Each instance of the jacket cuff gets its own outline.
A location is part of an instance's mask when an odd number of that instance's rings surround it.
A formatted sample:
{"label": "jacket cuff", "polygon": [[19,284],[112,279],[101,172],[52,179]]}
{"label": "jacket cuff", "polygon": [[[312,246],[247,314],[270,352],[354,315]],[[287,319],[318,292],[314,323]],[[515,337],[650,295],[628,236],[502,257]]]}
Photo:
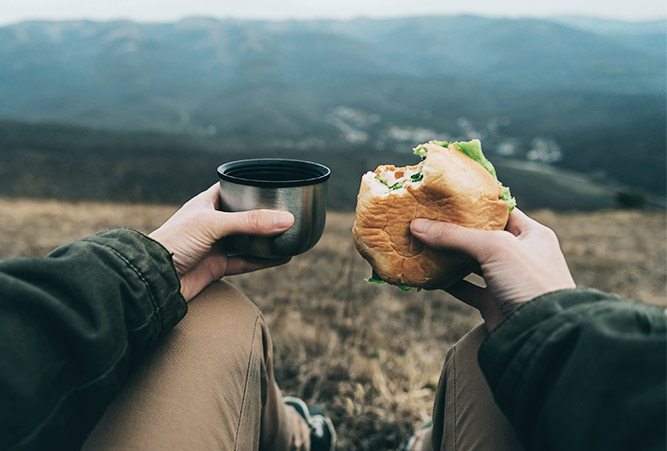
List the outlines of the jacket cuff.
{"label": "jacket cuff", "polygon": [[[495,393],[501,384],[517,384],[523,371],[532,362],[531,358],[563,322],[575,321],[576,313],[587,305],[602,301],[631,302],[622,298],[593,289],[582,288],[561,290],[539,296],[519,307],[491,332],[480,348],[478,355],[478,361],[491,389]],[[558,321],[549,321],[557,315],[561,315]],[[569,310],[572,314],[562,314]]]}
{"label": "jacket cuff", "polygon": [[174,267],[171,254],[160,243],[137,231],[127,228],[117,228],[115,229],[108,229],[83,239],[83,241],[90,241],[110,249],[143,283],[147,292],[147,296],[150,300],[157,323],[158,333],[170,330],[183,318],[187,311],[187,304],[180,291],[180,280]]}

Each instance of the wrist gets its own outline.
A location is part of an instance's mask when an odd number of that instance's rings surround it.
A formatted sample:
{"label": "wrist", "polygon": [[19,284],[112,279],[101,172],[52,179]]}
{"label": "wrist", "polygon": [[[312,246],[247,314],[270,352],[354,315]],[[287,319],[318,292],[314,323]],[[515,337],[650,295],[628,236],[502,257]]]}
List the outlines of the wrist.
{"label": "wrist", "polygon": [[480,303],[477,307],[484,321],[486,328],[490,332],[505,319],[506,315],[504,313],[499,307],[497,303],[492,297],[487,297],[480,301]]}

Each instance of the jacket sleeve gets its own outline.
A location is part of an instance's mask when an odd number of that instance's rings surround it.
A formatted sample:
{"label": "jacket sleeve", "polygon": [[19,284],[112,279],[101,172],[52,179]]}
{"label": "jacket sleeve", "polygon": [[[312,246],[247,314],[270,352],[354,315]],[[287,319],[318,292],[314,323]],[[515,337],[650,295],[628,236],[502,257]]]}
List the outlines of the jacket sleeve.
{"label": "jacket sleeve", "polygon": [[479,362],[498,404],[515,428],[520,439],[529,450],[666,450],[665,437],[667,401],[667,358],[666,317],[663,309],[629,301],[593,290],[567,290],[548,294],[535,299],[519,308],[491,333],[480,349]]}
{"label": "jacket sleeve", "polygon": [[180,284],[169,254],[160,244],[137,232],[126,228],[105,231],[62,247],[45,257],[17,258],[0,263],[0,449],[78,449],[131,372],[161,336],[175,325],[186,313],[186,302],[180,294]]}

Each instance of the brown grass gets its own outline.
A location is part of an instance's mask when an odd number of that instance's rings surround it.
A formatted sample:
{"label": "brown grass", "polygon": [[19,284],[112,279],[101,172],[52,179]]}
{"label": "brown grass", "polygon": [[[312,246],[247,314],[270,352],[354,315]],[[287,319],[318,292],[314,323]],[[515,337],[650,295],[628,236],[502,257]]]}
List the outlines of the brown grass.
{"label": "brown grass", "polygon": [[[353,215],[348,213],[330,213],[323,238],[314,249],[283,267],[231,278],[232,282],[243,289],[264,311],[273,334],[276,354],[276,375],[284,392],[324,406],[332,416],[340,435],[340,450],[377,450],[392,449],[429,415],[434,394],[444,356],[450,345],[480,320],[476,312],[442,292],[403,292],[392,287],[371,285],[362,280],[369,275],[369,268],[353,248],[350,233]],[[537,211],[532,216],[553,228],[557,233],[577,283],[617,293],[644,302],[666,306],[666,225],[664,212],[609,212],[556,214],[547,211]],[[43,255],[59,245],[111,226],[128,226],[146,232],[155,228],[177,208],[172,207],[0,199],[0,260],[25,255]]]}

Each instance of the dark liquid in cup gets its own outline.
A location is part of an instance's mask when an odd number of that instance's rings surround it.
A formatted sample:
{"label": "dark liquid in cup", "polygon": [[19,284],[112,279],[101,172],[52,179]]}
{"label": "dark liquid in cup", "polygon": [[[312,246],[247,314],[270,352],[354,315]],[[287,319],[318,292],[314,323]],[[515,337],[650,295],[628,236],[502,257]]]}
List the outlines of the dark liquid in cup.
{"label": "dark liquid in cup", "polygon": [[315,163],[297,160],[275,159],[258,159],[256,160],[244,160],[227,163],[218,168],[219,177],[230,182],[254,186],[280,187],[285,186],[302,186],[320,183],[329,178],[330,172],[325,166]]}

